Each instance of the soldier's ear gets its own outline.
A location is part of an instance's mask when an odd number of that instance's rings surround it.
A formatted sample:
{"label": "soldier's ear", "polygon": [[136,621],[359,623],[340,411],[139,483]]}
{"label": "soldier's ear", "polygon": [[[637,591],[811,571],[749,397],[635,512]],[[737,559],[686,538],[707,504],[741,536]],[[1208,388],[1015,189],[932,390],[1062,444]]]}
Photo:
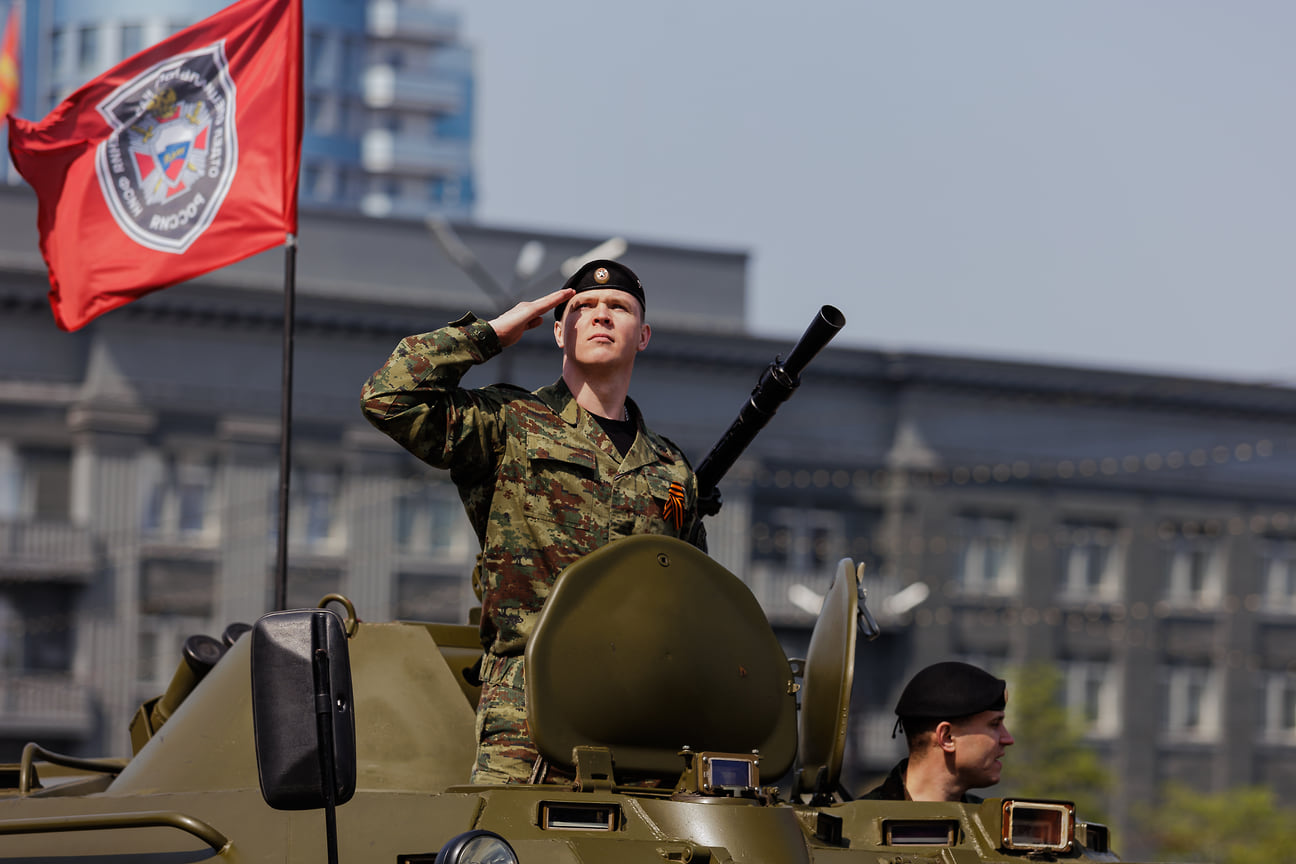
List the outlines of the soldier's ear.
{"label": "soldier's ear", "polygon": [[645,322],[641,327],[641,332],[638,346],[638,350],[641,351],[647,347],[651,336],[651,327]]}
{"label": "soldier's ear", "polygon": [[554,321],[554,336],[557,346],[561,349],[564,347],[563,342],[563,323],[561,318]]}
{"label": "soldier's ear", "polygon": [[948,753],[954,752],[955,748],[955,738],[953,725],[947,721],[942,721],[936,727],[933,732],[933,739],[937,747]]}

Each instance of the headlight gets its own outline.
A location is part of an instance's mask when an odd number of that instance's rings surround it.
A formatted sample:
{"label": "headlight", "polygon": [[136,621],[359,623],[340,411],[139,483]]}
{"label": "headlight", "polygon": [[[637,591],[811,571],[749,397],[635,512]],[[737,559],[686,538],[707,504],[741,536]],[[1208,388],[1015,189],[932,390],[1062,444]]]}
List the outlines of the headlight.
{"label": "headlight", "polygon": [[434,864],[519,864],[516,854],[507,842],[500,835],[484,830],[473,830],[456,835],[440,849]]}

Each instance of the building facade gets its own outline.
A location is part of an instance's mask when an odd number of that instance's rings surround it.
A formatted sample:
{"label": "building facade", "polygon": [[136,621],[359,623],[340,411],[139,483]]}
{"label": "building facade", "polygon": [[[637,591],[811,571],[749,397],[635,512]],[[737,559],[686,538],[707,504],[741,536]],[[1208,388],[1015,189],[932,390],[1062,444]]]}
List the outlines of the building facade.
{"label": "building facade", "polygon": [[[1008,675],[1041,661],[1062,671],[1064,701],[1117,780],[1107,811],[1118,827],[1172,779],[1212,792],[1258,782],[1296,803],[1296,391],[1273,386],[828,346],[806,371],[803,383],[721,483],[725,506],[709,523],[711,554],[750,584],[792,656],[803,656],[819,604],[841,559],[864,563],[870,604],[885,633],[858,651],[845,787],[862,791],[902,754],[890,734],[896,697],[910,674],[931,661],[960,657]],[[127,725],[138,704],[166,689],[185,637],[256,619],[273,601],[281,395],[282,259],[272,251],[112,311],[74,334],[56,331],[45,300],[46,276],[35,242],[35,201],[25,188],[0,189],[0,673],[0,762],[15,760],[26,739],[78,754],[129,753]],[[343,591],[367,621],[395,617],[464,621],[474,603],[468,577],[477,550],[453,486],[369,427],[359,413],[359,386],[406,334],[434,329],[471,308],[489,315],[493,304],[442,254],[421,221],[314,213],[303,214],[297,266],[288,605],[313,605],[326,592]],[[655,337],[639,361],[633,395],[652,423],[699,462],[732,421],[767,364],[792,346],[744,331],[745,253],[632,244],[623,260],[645,279]],[[538,238],[548,250],[530,294],[556,286],[558,263],[601,240],[461,225],[458,231],[489,273],[508,274],[521,246]],[[509,352],[513,380],[535,388],[558,377],[557,352],[542,327]],[[490,365],[472,371],[469,385],[497,380]],[[1013,788],[1011,753],[1000,792]],[[809,322],[816,309],[787,310]]]}
{"label": "building facade", "polygon": [[[475,197],[472,161],[473,77],[471,50],[460,40],[458,15],[429,0],[306,0],[303,6],[304,121],[300,199],[302,206],[384,215],[421,216],[432,211],[457,220],[471,215]],[[81,85],[122,60],[229,5],[225,0],[122,0],[108,4],[97,0],[10,0],[23,10],[19,116],[38,120]]]}

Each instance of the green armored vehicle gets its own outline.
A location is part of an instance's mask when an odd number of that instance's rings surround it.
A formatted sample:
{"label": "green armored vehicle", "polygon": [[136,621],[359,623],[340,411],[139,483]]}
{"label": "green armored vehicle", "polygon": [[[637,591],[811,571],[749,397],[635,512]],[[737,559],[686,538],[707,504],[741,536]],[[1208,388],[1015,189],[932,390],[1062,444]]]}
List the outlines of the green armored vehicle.
{"label": "green armored vehicle", "polygon": [[752,594],[738,578],[687,543],[644,535],[615,542],[571,566],[558,579],[527,649],[529,718],[539,752],[570,782],[501,786],[466,785],[474,754],[474,689],[467,676],[481,653],[475,626],[363,622],[342,597],[325,609],[269,613],[233,644],[198,683],[183,663],[171,690],[141,707],[132,729],[136,752],[130,760],[79,760],[27,746],[20,765],[5,766],[0,799],[0,862],[195,864],[199,862],[493,862],[819,862],[983,864],[1013,861],[1115,861],[1104,827],[1083,822],[1067,802],[997,799],[974,804],[849,800],[839,784],[859,621],[870,625],[853,561],[842,560],[803,661],[787,659]]}

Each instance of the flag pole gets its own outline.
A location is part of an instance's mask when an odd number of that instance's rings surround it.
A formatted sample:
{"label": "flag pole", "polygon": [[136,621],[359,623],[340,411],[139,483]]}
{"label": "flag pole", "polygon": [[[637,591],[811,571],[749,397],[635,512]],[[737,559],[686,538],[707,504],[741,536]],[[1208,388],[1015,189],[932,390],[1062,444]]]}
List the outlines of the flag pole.
{"label": "flag pole", "polygon": [[291,90],[284,102],[292,108],[286,114],[293,134],[286,136],[294,150],[288,161],[292,168],[287,190],[291,216],[289,230],[285,236],[284,302],[282,337],[281,425],[274,610],[287,609],[288,550],[289,538],[293,366],[295,319],[295,283],[297,236],[298,183],[300,178],[303,59],[302,51],[303,27],[301,0],[291,0],[288,8],[295,20],[292,33],[294,61],[285,80]]}
{"label": "flag pole", "polygon": [[287,609],[287,573],[291,452],[290,454],[292,399],[294,322],[295,318],[295,271],[297,239],[294,233],[286,234],[282,377],[281,388],[281,424],[276,572],[274,610]]}

